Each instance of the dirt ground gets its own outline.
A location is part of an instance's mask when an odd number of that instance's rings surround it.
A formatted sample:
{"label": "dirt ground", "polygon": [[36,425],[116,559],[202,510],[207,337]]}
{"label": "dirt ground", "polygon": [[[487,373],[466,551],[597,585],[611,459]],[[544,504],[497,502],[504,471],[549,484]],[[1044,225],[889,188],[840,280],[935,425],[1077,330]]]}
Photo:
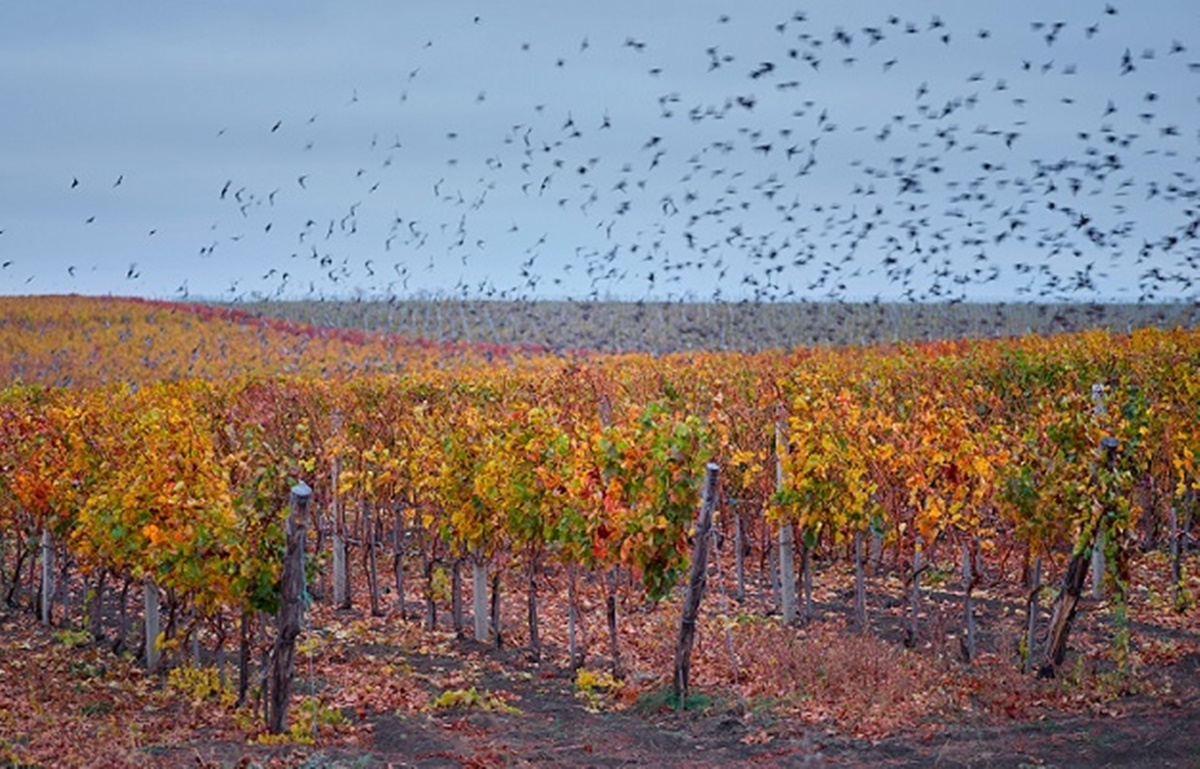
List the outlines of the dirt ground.
{"label": "dirt ground", "polygon": [[573,675],[563,669],[532,665],[518,653],[497,653],[467,641],[458,644],[454,655],[409,658],[418,675],[443,676],[472,658],[493,662],[477,681],[480,690],[497,694],[517,712],[446,709],[402,715],[384,713],[367,715],[369,741],[360,748],[310,748],[291,746],[245,750],[232,745],[191,744],[159,755],[160,760],[206,766],[253,765],[421,768],[554,766],[577,767],[727,767],[731,766],[844,767],[1200,767],[1200,655],[1191,655],[1173,666],[1178,698],[1167,702],[1155,697],[1129,697],[1093,714],[1042,718],[1031,721],[983,719],[975,723],[928,723],[918,730],[874,741],[847,738],[825,728],[793,724],[765,713],[745,713],[732,700],[685,712],[636,706],[620,711],[596,710],[576,694]]}
{"label": "dirt ground", "polygon": [[[818,620],[806,628],[784,628],[764,605],[710,618],[739,618],[741,681],[732,686],[721,632],[702,632],[693,661],[695,706],[680,712],[668,706],[667,689],[678,607],[673,604],[642,612],[633,602],[623,611],[621,638],[629,674],[624,683],[585,688],[566,662],[562,591],[547,591],[543,662],[531,662],[518,620],[521,595],[514,590],[504,612],[513,622],[503,650],[454,636],[443,613],[437,631],[424,631],[417,617],[371,616],[361,607],[341,612],[317,603],[299,649],[290,723],[304,723],[314,712],[335,715],[336,722],[320,726],[317,742],[263,740],[261,721],[210,693],[179,686],[168,673],[147,674],[136,657],[116,655],[101,644],[75,642],[68,629],[44,628],[25,610],[0,608],[0,766],[401,767],[713,767],[722,766],[948,767],[1200,767],[1200,613],[1194,608],[1181,615],[1161,608],[1167,591],[1157,570],[1139,575],[1140,590],[1131,605],[1138,675],[1133,684],[1112,686],[1103,669],[1111,649],[1110,617],[1103,604],[1088,603],[1072,635],[1069,668],[1054,684],[1022,675],[1012,657],[1010,640],[1022,621],[1018,592],[982,595],[977,610],[983,620],[980,661],[969,666],[946,652],[959,644],[945,629],[961,610],[955,592],[931,590],[926,599],[929,645],[904,651],[898,598],[881,579],[871,594],[872,633],[852,633],[845,622],[847,586],[826,574],[829,588],[817,591]],[[601,676],[609,660],[603,655],[604,637],[594,621],[588,670]],[[798,678],[797,669],[827,668],[829,682],[841,675],[838,688],[817,689],[819,680]],[[781,697],[800,688],[809,690],[811,699]],[[720,596],[712,596],[710,610],[720,609]],[[1200,580],[1200,562],[1187,571]],[[442,701],[469,694],[467,702]]]}
{"label": "dirt ground", "polygon": [[[130,704],[130,720],[144,723],[148,713],[157,712],[136,749],[112,752],[82,750],[72,758],[44,750],[32,761],[16,760],[21,753],[10,753],[3,766],[89,765],[87,756],[134,766],[478,767],[562,766],[585,767],[835,766],[842,767],[1200,767],[1200,654],[1191,653],[1169,666],[1172,695],[1144,694],[1116,698],[1085,713],[1040,715],[1031,719],[984,715],[968,720],[931,717],[927,723],[877,740],[855,739],[830,726],[807,724],[769,709],[743,708],[735,699],[713,696],[694,709],[678,712],[664,705],[665,697],[644,696],[625,707],[580,696],[574,674],[555,663],[532,664],[520,649],[497,651],[468,640],[449,642],[431,653],[414,653],[410,646],[347,645],[339,662],[349,669],[396,665],[426,704],[449,686],[468,681],[501,708],[361,707],[350,714],[347,732],[308,746],[290,742],[278,745],[249,742],[219,724],[228,717],[216,707],[175,705],[167,687],[155,683],[144,689],[146,705]],[[8,655],[0,665],[0,685],[8,702],[0,705],[0,746],[36,745],[62,723],[62,714],[40,716],[20,734],[8,709],[69,710],[78,706],[70,694],[54,692],[50,679],[42,692],[33,692]],[[3,623],[4,642],[37,653],[61,647],[30,621]],[[76,745],[129,725],[117,712],[96,714],[71,741]],[[64,686],[77,693],[88,685],[76,675]],[[208,713],[212,728],[191,725],[198,713]],[[78,661],[65,668],[77,671],[95,663]],[[53,659],[44,662],[46,674],[55,674]],[[23,696],[34,699],[30,706],[16,701]],[[376,699],[367,691],[363,703]]]}
{"label": "dirt ground", "polygon": [[[381,717],[376,721],[370,764],[425,768],[469,766],[573,766],[577,767],[672,766],[1018,767],[1031,766],[1078,767],[1200,767],[1200,698],[1193,696],[1169,710],[1152,701],[1128,703],[1120,716],[1070,717],[1025,723],[959,724],[875,742],[848,739],[813,728],[795,728],[787,723],[740,713],[734,705],[716,706],[698,713],[589,713],[573,692],[570,676],[553,671],[529,681],[499,674],[486,686],[514,691],[521,714],[468,713],[424,715],[414,718]],[[1194,678],[1200,658],[1188,660]]]}

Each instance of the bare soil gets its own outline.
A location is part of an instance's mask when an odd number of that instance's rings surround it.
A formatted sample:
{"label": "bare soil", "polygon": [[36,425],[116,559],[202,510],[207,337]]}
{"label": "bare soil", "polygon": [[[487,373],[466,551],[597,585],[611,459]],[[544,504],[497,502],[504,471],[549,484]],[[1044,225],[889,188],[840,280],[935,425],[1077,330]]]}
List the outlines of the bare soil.
{"label": "bare soil", "polygon": [[[866,767],[1200,767],[1200,609],[1172,610],[1159,558],[1140,560],[1130,610],[1135,676],[1110,677],[1113,630],[1108,604],[1088,597],[1072,633],[1068,661],[1058,681],[1039,681],[1021,674],[1011,644],[1023,623],[1021,591],[1011,579],[979,591],[980,658],[970,666],[957,657],[961,596],[952,584],[930,587],[923,600],[923,628],[918,649],[904,649],[903,599],[896,579],[874,578],[868,594],[870,633],[855,633],[847,620],[853,588],[835,565],[818,573],[814,622],[806,628],[784,628],[773,615],[768,594],[752,594],[736,608],[716,589],[706,600],[693,666],[695,699],[685,711],[674,710],[667,692],[678,605],[670,600],[654,608],[621,602],[622,656],[628,675],[622,684],[588,691],[566,663],[564,590],[551,580],[542,596],[544,654],[540,663],[529,658],[518,589],[506,590],[506,645],[500,649],[453,635],[444,609],[436,631],[424,631],[416,615],[372,617],[362,606],[341,612],[317,600],[302,638],[289,721],[305,725],[314,702],[340,722],[321,725],[316,742],[262,740],[261,718],[176,685],[166,673],[146,674],[137,659],[114,654],[105,645],[72,642],[70,628],[40,626],[27,608],[0,607],[0,766],[622,767],[813,766]],[[600,615],[602,586],[583,583],[580,591],[587,611],[588,671],[601,675],[609,663]],[[732,675],[721,622],[732,621],[741,673]],[[1186,567],[1191,594],[1200,594],[1200,556],[1192,555]],[[442,697],[470,692],[477,698],[463,707],[438,707]],[[182,647],[167,656],[168,668],[184,665]]]}
{"label": "bare soil", "polygon": [[[592,711],[573,691],[573,676],[566,670],[531,666],[518,655],[505,655],[504,671],[485,674],[480,687],[503,694],[521,712],[511,713],[477,710],[440,710],[409,715],[379,714],[368,716],[372,740],[362,749],[288,748],[242,752],[239,760],[279,765],[441,768],[547,766],[582,767],[724,767],[735,766],[838,767],[1088,767],[1198,767],[1200,759],[1200,656],[1193,655],[1174,666],[1178,689],[1192,693],[1169,703],[1150,697],[1136,697],[1114,704],[1104,713],[1043,718],[1034,721],[982,720],[976,723],[929,724],[916,731],[873,741],[848,738],[825,728],[794,725],[766,714],[745,713],[732,702],[719,702],[695,711],[632,709],[618,712]],[[186,755],[229,765],[232,747],[194,745],[168,756],[181,759]],[[448,671],[463,659],[460,655],[420,659],[420,667]]]}
{"label": "bare soil", "polygon": [[[718,703],[699,711],[588,712],[583,702],[572,693],[573,678],[565,671],[543,670],[530,679],[498,673],[485,684],[492,688],[514,692],[520,715],[478,712],[424,714],[415,718],[382,717],[376,720],[372,759],[382,765],[417,767],[501,766],[618,767],[622,766],[695,767],[751,766],[940,767],[1200,767],[1200,696],[1165,707],[1149,697],[1120,704],[1120,715],[1074,716],[1034,721],[933,725],[920,731],[873,742],[842,737],[820,728],[793,726],[765,715],[743,714],[734,703]],[[1180,684],[1195,692],[1200,681],[1200,657],[1194,656],[1179,665]]]}

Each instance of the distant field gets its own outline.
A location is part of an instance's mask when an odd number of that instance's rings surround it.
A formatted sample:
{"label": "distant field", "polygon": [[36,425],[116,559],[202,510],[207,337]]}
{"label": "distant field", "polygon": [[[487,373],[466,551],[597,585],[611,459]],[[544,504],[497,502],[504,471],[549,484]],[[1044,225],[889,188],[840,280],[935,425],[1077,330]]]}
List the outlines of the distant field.
{"label": "distant field", "polygon": [[238,308],[257,314],[317,325],[391,332],[434,340],[507,345],[526,344],[557,350],[586,349],[607,351],[756,350],[791,346],[872,344],[915,339],[1009,336],[1029,333],[1048,334],[1097,327],[1118,331],[1147,326],[1194,327],[1200,324],[1200,303],[1161,304],[947,304],[739,303],[503,302],[478,300],[408,300],[404,301],[280,301],[239,303]]}

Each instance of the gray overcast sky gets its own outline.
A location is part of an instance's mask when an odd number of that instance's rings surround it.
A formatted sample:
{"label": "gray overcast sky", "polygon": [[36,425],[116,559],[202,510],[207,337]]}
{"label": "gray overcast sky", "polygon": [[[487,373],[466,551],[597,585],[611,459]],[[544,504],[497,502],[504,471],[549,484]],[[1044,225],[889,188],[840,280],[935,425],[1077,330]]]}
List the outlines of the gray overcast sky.
{"label": "gray overcast sky", "polygon": [[1197,162],[1200,151],[1200,6],[1193,0],[914,2],[510,2],[45,2],[3,4],[0,24],[0,294],[85,293],[180,298],[404,296],[753,299],[1196,299],[1200,292]]}

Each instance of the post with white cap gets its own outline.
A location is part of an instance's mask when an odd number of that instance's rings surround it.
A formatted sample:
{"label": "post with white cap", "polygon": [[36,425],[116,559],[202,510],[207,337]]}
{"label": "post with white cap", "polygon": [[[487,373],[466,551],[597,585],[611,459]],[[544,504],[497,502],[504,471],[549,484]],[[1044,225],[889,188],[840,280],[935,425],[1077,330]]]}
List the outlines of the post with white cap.
{"label": "post with white cap", "polygon": [[286,726],[286,713],[293,675],[295,644],[300,631],[304,608],[305,588],[305,572],[304,553],[307,531],[308,508],[312,493],[311,488],[302,481],[292,487],[290,497],[290,511],[287,524],[287,545],[283,571],[278,633],[272,654],[272,669],[268,680],[267,719],[268,730],[274,734],[284,733]]}

